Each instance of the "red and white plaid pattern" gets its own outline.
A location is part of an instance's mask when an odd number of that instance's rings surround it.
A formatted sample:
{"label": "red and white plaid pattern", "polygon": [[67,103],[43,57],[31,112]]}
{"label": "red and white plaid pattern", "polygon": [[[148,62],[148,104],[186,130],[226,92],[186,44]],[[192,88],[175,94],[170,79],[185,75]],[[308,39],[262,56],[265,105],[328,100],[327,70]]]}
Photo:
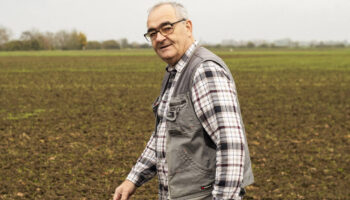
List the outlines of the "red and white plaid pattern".
{"label": "red and white plaid pattern", "polygon": [[[192,91],[192,100],[196,114],[202,125],[210,137],[217,144],[216,163],[216,173],[213,193],[214,199],[242,199],[239,195],[241,182],[243,178],[244,160],[244,147],[243,131],[240,125],[242,119],[238,111],[238,101],[234,82],[230,80],[228,73],[220,66],[213,62],[209,61],[201,64],[195,73]],[[169,101],[172,95],[175,84],[181,74],[182,70],[186,65],[198,42],[194,42],[174,68],[167,67],[167,70],[173,72],[169,79],[169,82],[158,108],[158,114],[160,118],[160,122],[157,128],[157,134],[152,135],[144,151],[129,174],[127,179],[140,186],[158,173],[159,185],[159,200],[168,199],[168,171],[166,159],[166,120],[162,118],[167,113]]]}

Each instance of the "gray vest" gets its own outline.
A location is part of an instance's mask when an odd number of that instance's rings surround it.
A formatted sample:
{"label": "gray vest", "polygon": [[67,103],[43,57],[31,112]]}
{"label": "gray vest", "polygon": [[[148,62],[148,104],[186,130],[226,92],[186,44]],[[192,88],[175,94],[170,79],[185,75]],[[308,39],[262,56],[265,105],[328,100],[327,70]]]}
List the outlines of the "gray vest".
{"label": "gray vest", "polygon": [[[169,192],[171,200],[207,199],[212,199],[211,194],[215,180],[216,160],[216,146],[204,129],[201,124],[195,113],[191,97],[191,90],[193,78],[197,68],[205,61],[213,61],[222,67],[228,72],[230,72],[225,63],[217,56],[208,50],[202,47],[198,47],[191,57],[188,64],[184,68],[175,86],[169,105],[169,109],[166,116],[167,124],[167,141],[166,158],[168,165],[168,176]],[[254,179],[251,166],[251,162],[243,123],[241,121],[241,125],[244,135],[245,149],[245,159],[243,176],[243,180],[240,186],[242,188],[253,183]],[[162,97],[170,74],[166,72],[162,85],[161,94],[153,105],[153,109],[156,115],[156,128],[159,122],[157,114],[158,102]],[[231,81],[233,81],[232,73],[229,73]],[[240,115],[239,104],[238,111]]]}

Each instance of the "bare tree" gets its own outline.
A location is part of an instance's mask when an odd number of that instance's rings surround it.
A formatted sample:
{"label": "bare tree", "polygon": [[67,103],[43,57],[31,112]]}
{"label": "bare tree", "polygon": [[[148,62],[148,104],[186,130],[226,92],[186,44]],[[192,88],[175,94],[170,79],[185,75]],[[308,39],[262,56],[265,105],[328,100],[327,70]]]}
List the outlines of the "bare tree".
{"label": "bare tree", "polygon": [[0,46],[1,46],[10,40],[12,34],[10,30],[2,26],[0,26]]}
{"label": "bare tree", "polygon": [[59,31],[55,34],[54,39],[55,37],[54,42],[55,40],[54,46],[58,49],[67,49],[68,47],[67,48],[68,44],[67,46],[69,39],[69,33],[63,30],[62,30],[60,31]]}
{"label": "bare tree", "polygon": [[123,48],[128,48],[129,46],[129,44],[127,38],[124,38],[120,39],[120,47]]}
{"label": "bare tree", "polygon": [[77,32],[76,30],[71,30],[73,31],[69,32],[63,30],[56,33],[54,39],[55,37],[55,47],[58,49],[66,50],[69,49],[77,49],[75,50],[81,49],[85,49],[87,42],[87,38],[85,34],[81,32]]}
{"label": "bare tree", "polygon": [[31,30],[22,32],[20,39],[22,41],[23,41],[25,47],[29,50],[42,50],[44,49],[49,50],[54,49],[53,33],[47,32],[46,34],[42,33],[35,29]]}

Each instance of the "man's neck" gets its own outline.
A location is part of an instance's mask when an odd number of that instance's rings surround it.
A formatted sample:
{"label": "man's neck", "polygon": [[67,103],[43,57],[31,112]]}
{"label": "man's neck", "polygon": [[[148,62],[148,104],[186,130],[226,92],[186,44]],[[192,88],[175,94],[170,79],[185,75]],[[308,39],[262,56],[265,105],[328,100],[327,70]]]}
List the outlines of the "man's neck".
{"label": "man's neck", "polygon": [[169,68],[175,68],[176,65],[182,58],[191,46],[192,45],[197,41],[193,40],[195,39],[191,40],[191,42],[187,44],[185,48],[184,48],[185,50],[182,55],[181,55],[179,59],[177,59],[175,63],[171,64],[173,63],[167,63],[169,64]]}

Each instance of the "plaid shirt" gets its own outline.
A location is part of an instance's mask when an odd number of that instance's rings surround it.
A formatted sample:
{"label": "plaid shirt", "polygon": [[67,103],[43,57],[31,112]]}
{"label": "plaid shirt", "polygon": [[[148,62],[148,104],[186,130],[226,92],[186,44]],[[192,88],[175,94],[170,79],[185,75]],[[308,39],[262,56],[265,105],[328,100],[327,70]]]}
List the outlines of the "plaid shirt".
{"label": "plaid shirt", "polygon": [[[195,73],[194,78],[194,83],[192,89],[192,100],[195,112],[202,125],[210,137],[217,144],[216,163],[216,172],[214,188],[212,192],[214,199],[242,199],[239,195],[240,189],[239,185],[242,181],[244,165],[243,134],[240,124],[242,119],[238,112],[235,112],[238,105],[235,84],[229,78],[228,72],[214,62],[209,61],[201,64]],[[162,117],[165,116],[169,107],[169,100],[172,95],[175,84],[181,74],[182,70],[186,65],[198,42],[194,42],[185,53],[176,65],[172,68],[168,66],[167,70],[172,72],[170,76],[168,84],[158,108],[158,113],[160,121],[157,127],[156,134],[153,133],[145,149],[127,177],[127,179],[140,186],[158,173],[159,187],[159,199],[168,199],[168,169],[166,159],[166,119]]]}

